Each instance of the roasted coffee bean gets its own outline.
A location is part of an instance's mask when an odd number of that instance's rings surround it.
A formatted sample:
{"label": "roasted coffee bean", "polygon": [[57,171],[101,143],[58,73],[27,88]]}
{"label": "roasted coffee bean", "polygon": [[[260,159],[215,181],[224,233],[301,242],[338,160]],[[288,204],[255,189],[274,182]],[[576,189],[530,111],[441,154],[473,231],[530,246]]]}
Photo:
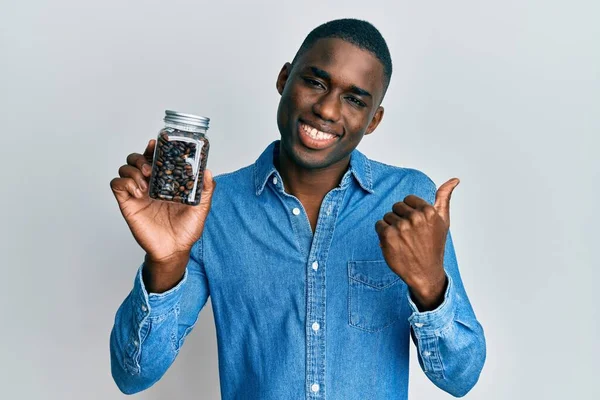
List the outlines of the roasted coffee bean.
{"label": "roasted coffee bean", "polygon": [[[182,136],[198,140],[199,135],[170,128],[165,128],[158,136],[155,154],[155,160],[152,173],[149,193],[152,198],[172,201],[192,205],[197,205],[201,197],[203,175],[206,165],[209,148],[209,143],[206,137],[202,138],[203,146],[199,148],[197,143],[174,139],[171,136]],[[199,161],[198,169],[195,177],[193,163]],[[196,185],[193,197],[192,191]]]}

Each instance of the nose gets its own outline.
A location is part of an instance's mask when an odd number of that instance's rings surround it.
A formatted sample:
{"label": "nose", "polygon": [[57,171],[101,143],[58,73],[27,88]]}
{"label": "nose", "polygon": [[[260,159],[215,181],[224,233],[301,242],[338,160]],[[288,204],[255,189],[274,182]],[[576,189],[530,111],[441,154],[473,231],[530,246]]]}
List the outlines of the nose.
{"label": "nose", "polygon": [[323,94],[318,101],[314,103],[313,108],[313,112],[322,119],[327,122],[336,122],[340,117],[341,108],[341,104],[339,100],[339,96],[331,92]]}

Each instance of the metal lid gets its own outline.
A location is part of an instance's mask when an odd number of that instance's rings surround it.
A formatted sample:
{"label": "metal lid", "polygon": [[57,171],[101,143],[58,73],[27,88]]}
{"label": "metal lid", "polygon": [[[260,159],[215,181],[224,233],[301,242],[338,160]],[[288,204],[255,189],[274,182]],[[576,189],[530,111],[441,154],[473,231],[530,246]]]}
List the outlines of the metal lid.
{"label": "metal lid", "polygon": [[165,110],[165,114],[164,121],[178,124],[182,124],[194,126],[202,128],[208,129],[210,119],[207,117],[198,116],[194,115],[181,113],[169,110]]}

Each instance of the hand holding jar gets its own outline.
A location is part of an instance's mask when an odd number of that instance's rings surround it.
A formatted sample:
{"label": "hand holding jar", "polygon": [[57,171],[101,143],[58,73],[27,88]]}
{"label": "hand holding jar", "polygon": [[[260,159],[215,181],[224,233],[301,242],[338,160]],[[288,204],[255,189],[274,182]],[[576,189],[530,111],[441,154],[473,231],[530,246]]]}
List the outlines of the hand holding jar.
{"label": "hand holding jar", "polygon": [[210,171],[206,169],[208,142],[204,135],[200,136],[182,129],[186,124],[177,123],[178,127],[169,127],[168,112],[165,120],[167,126],[160,132],[158,140],[150,140],[143,154],[135,153],[129,154],[126,164],[119,168],[119,177],[112,180],[110,184],[123,216],[137,242],[146,251],[146,261],[148,272],[153,274],[153,280],[163,276],[162,284],[154,285],[155,292],[166,290],[176,282],[172,282],[183,275],[192,246],[201,237],[205,221],[210,211],[212,197],[216,184]]}

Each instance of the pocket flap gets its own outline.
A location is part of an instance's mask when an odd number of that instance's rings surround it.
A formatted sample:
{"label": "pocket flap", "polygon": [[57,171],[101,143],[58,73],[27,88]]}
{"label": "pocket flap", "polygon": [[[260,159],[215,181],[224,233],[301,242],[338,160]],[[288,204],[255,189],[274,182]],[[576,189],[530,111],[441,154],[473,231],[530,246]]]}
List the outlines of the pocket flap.
{"label": "pocket flap", "polygon": [[402,278],[392,271],[384,260],[376,260],[374,261],[350,261],[348,264],[348,273],[350,278],[354,280],[365,284],[377,289],[383,289],[396,283]]}

